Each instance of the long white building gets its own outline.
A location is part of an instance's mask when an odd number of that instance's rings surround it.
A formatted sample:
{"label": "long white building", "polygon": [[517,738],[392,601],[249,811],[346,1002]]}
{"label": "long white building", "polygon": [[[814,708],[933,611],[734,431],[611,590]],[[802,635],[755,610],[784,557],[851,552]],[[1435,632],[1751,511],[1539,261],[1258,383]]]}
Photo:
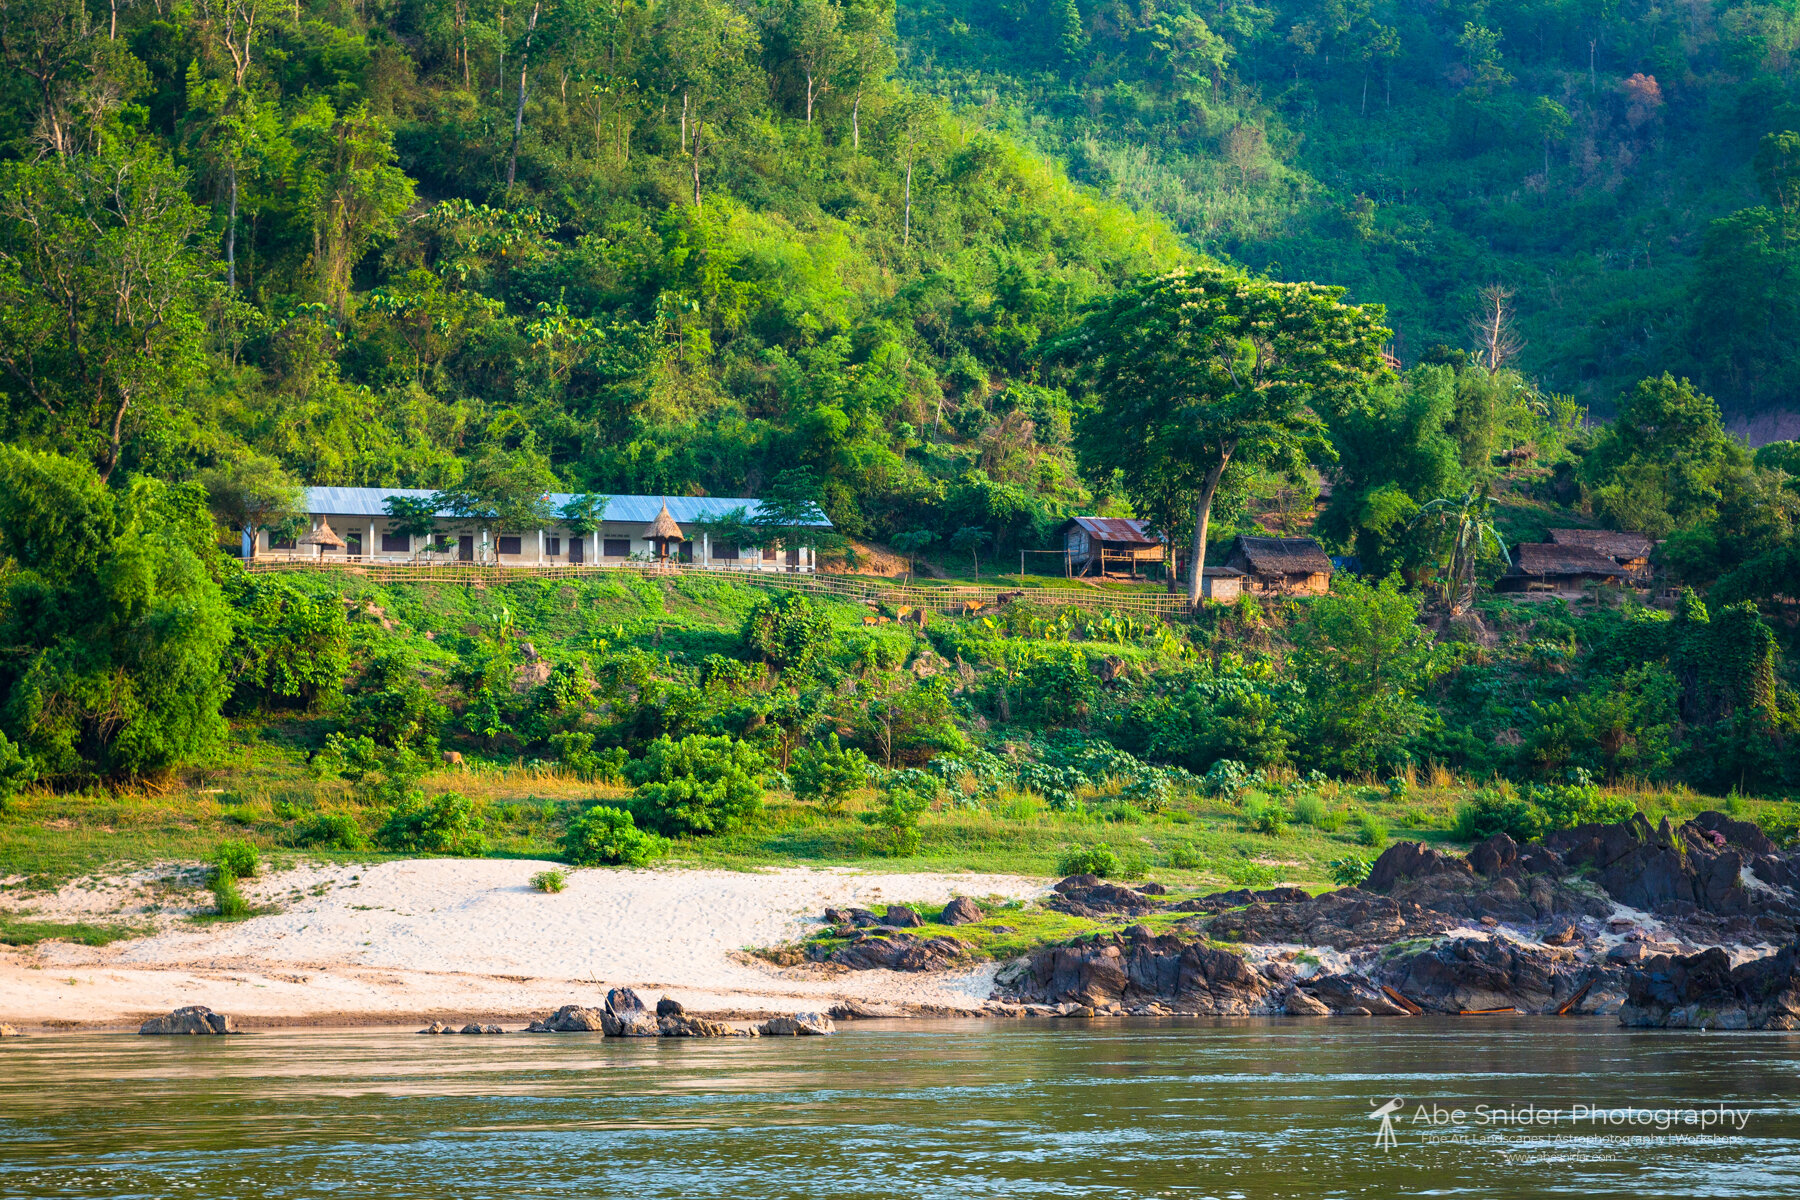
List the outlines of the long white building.
{"label": "long white building", "polygon": [[[812,571],[817,567],[815,548],[805,543],[764,549],[717,544],[705,531],[689,528],[742,509],[754,519],[760,502],[749,498],[607,495],[600,528],[578,536],[552,518],[540,528],[513,529],[439,510],[431,537],[415,537],[396,530],[385,505],[389,497],[428,498],[435,494],[429,489],[310,487],[303,490],[309,532],[294,538],[278,538],[266,530],[242,532],[242,554],[259,558],[338,558],[367,563],[454,562],[521,567],[578,564],[614,565],[663,559],[723,570]],[[549,508],[560,511],[575,495],[549,494]],[[821,514],[812,528],[829,529],[831,523]]]}

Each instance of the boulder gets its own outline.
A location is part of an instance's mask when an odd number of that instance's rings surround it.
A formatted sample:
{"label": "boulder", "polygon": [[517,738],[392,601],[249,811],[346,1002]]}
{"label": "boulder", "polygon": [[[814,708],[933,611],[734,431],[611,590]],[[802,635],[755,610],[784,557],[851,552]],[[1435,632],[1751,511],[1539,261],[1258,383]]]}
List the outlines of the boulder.
{"label": "boulder", "polygon": [[145,1021],[140,1028],[140,1035],[219,1035],[240,1033],[229,1016],[214,1012],[205,1006],[187,1006],[173,1010],[170,1014]]}
{"label": "boulder", "polygon": [[1506,869],[1514,866],[1518,859],[1518,847],[1512,838],[1503,832],[1494,834],[1471,849],[1467,857],[1467,862],[1474,872],[1491,879],[1499,878]]}
{"label": "boulder", "polygon": [[1216,893],[1172,905],[1169,911],[1214,913],[1255,903],[1271,904],[1308,902],[1313,898],[1311,894],[1299,887],[1282,887],[1262,890],[1236,889]]}
{"label": "boulder", "polygon": [[1157,936],[1139,924],[1121,934],[1099,935],[1070,945],[1040,948],[1029,957],[1025,971],[1008,974],[1011,998],[1042,1004],[1073,1004],[1098,1008],[1166,1000],[1185,1012],[1236,1016],[1272,1013],[1280,1008],[1274,985],[1235,954],[1209,947],[1203,939],[1173,933]]}
{"label": "boulder", "polygon": [[856,970],[887,969],[912,972],[944,969],[957,964],[964,958],[966,948],[959,940],[945,936],[922,939],[914,935],[895,931],[885,934],[866,934],[854,942],[823,955],[824,960]]}
{"label": "boulder", "polygon": [[1368,1015],[1397,1016],[1408,1015],[1408,1009],[1391,999],[1369,980],[1359,975],[1349,974],[1330,974],[1317,976],[1301,982],[1298,986],[1324,1005],[1341,1015]]}
{"label": "boulder", "polygon": [[1419,903],[1366,893],[1356,888],[1347,888],[1302,901],[1271,904],[1256,901],[1237,911],[1228,911],[1209,919],[1196,917],[1187,924],[1203,928],[1214,940],[1255,944],[1291,944],[1332,947],[1343,950],[1416,938],[1433,937],[1462,923],[1458,916],[1422,907]]}
{"label": "boulder", "polygon": [[657,1022],[660,1037],[706,1038],[744,1036],[742,1032],[725,1023],[683,1014],[661,1016]]}
{"label": "boulder", "polygon": [[1513,943],[1499,938],[1457,938],[1431,947],[1419,953],[1396,958],[1383,965],[1377,979],[1424,1009],[1442,1013],[1474,1012],[1512,1007],[1524,1012],[1554,1012],[1592,978],[1592,970],[1577,964],[1572,954]]}
{"label": "boulder", "polygon": [[602,1016],[603,1030],[608,1037],[652,1037],[661,1036],[657,1014],[646,1007],[641,997],[631,988],[615,988],[608,992]]}
{"label": "boulder", "polygon": [[836,1002],[829,1010],[828,1015],[837,1020],[852,1019],[872,1019],[902,1017],[908,1015],[904,1009],[889,1005],[870,1004],[853,1000]]}
{"label": "boulder", "polygon": [[658,1001],[656,1008],[656,1014],[659,1018],[668,1017],[679,1017],[685,1015],[685,1009],[679,1002],[665,996]]}
{"label": "boulder", "polygon": [[763,1036],[826,1036],[837,1032],[830,1016],[814,1012],[803,1012],[773,1017],[757,1028]]}
{"label": "boulder", "polygon": [[1069,915],[1091,918],[1118,915],[1143,915],[1164,910],[1163,904],[1130,888],[1120,885],[1101,882],[1085,887],[1063,887],[1071,880],[1065,880],[1057,885],[1060,892],[1047,901],[1047,907]]}
{"label": "boulder", "polygon": [[1361,887],[1365,891],[1381,893],[1389,890],[1402,879],[1421,879],[1444,875],[1472,879],[1473,871],[1465,859],[1446,854],[1417,842],[1399,842],[1391,846],[1378,857]]}
{"label": "boulder", "polygon": [[1067,877],[1053,885],[1053,890],[1059,893],[1063,893],[1076,888],[1084,889],[1096,886],[1102,882],[1099,876],[1088,874],[1080,874]]}
{"label": "boulder", "polygon": [[853,924],[853,919],[850,913],[842,909],[832,907],[828,907],[824,910],[823,919],[826,924],[833,926],[841,926]]}
{"label": "boulder", "polygon": [[1157,882],[1147,882],[1138,886],[1135,890],[1144,895],[1151,896],[1161,896],[1168,894],[1168,888],[1164,885]]}
{"label": "boulder", "polygon": [[897,904],[892,904],[887,907],[884,924],[893,928],[900,929],[917,927],[923,925],[923,920],[916,911],[909,907]]}
{"label": "boulder", "polygon": [[979,922],[984,917],[980,907],[972,900],[966,897],[957,897],[946,904],[939,916],[938,923],[950,926],[964,925]]}
{"label": "boulder", "polygon": [[440,1021],[433,1020],[424,1028],[417,1032],[421,1034],[434,1035],[452,1034],[456,1032],[455,1028]]}
{"label": "boulder", "polygon": [[1284,1012],[1290,1016],[1328,1016],[1332,1013],[1327,1005],[1297,987],[1288,997],[1284,1004]]}
{"label": "boulder", "polygon": [[506,1031],[500,1025],[488,1024],[470,1023],[461,1028],[460,1033],[466,1035],[481,1035],[502,1034]]}
{"label": "boulder", "polygon": [[16,1038],[24,1036],[19,1030],[10,1024],[6,1023],[0,1022],[0,1038]]}
{"label": "boulder", "polygon": [[1628,970],[1626,1000],[1620,1012],[1621,1025],[1644,1028],[1765,1029],[1800,1030],[1800,941],[1769,955],[1732,967],[1725,951],[1716,947],[1688,956],[1657,955]]}
{"label": "boulder", "polygon": [[529,1030],[534,1031],[563,1033],[570,1032],[605,1032],[604,1014],[602,1010],[572,1004],[563,1006],[549,1018],[533,1025],[541,1024],[542,1028]]}

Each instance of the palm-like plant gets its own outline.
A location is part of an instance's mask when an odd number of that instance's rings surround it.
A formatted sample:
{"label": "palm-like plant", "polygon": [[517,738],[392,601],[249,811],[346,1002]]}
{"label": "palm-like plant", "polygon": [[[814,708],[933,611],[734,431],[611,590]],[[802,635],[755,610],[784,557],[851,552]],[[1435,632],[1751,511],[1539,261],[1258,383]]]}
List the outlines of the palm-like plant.
{"label": "palm-like plant", "polygon": [[1436,526],[1443,555],[1442,598],[1451,616],[1461,616],[1473,603],[1475,566],[1483,553],[1490,545],[1509,567],[1510,555],[1504,541],[1492,521],[1492,501],[1488,484],[1483,484],[1457,496],[1444,497],[1428,502],[1413,519],[1411,526],[1427,523]]}

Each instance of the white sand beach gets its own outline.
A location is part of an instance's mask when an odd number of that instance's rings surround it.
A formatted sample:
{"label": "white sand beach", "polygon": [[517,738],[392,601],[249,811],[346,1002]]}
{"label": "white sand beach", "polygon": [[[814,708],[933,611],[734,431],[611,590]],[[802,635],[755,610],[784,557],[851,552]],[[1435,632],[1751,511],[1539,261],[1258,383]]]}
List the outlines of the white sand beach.
{"label": "white sand beach", "polygon": [[956,895],[1026,897],[1045,894],[1048,881],[1002,875],[870,874],[839,870],[573,870],[563,893],[538,893],[527,882],[534,873],[557,865],[534,861],[433,859],[295,868],[244,882],[250,902],[280,911],[230,924],[192,925],[175,903],[148,917],[142,911],[168,884],[168,869],[75,883],[53,894],[5,899],[5,907],[45,921],[130,920],[154,922],[154,935],[99,948],[50,941],[31,948],[0,947],[0,1019],[22,1027],[127,1025],[181,1005],[203,1004],[253,1025],[396,1023],[428,1019],[524,1018],[570,1003],[596,1004],[608,987],[627,986],[677,999],[693,1011],[748,1014],[825,1008],[838,1001],[977,1009],[990,993],[995,965],[951,973],[835,972],[817,967],[780,968],[743,954],[744,949],[790,943],[815,928],[824,907],[946,901]]}

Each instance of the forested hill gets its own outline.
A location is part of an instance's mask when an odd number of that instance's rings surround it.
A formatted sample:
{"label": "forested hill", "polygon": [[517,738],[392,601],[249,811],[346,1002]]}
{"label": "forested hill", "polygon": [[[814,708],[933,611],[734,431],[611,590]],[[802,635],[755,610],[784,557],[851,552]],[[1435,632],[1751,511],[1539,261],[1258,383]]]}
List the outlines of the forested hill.
{"label": "forested hill", "polygon": [[1088,500],[1068,450],[1068,397],[1037,385],[1036,345],[1095,295],[1192,255],[1160,220],[1076,190],[1055,165],[893,83],[892,10],[877,2],[695,0],[417,0],[89,4],[76,0],[3,0],[0,4],[0,387],[6,402],[0,441],[90,460],[105,476],[287,478],[316,484],[450,486],[469,474],[558,489],[758,495],[780,468],[808,468],[839,525],[856,534],[938,521],[1007,530]]}
{"label": "forested hill", "polygon": [[[1164,213],[1202,249],[1281,277],[1347,284],[1355,300],[1385,302],[1405,361],[1465,344],[1481,286],[1498,284],[1517,293],[1524,370],[1604,414],[1626,383],[1666,370],[1690,377],[1746,429],[1748,415],[1785,409],[1800,427],[1800,246],[1793,194],[1777,194],[1780,163],[1755,161],[1763,135],[1800,128],[1800,25],[1790,4],[1751,0],[1672,6],[1641,0],[1451,0],[1429,4],[1374,0],[1051,0],[901,0],[900,25],[904,77],[969,107],[1067,161],[1075,178]],[[1763,440],[1795,431],[1764,419]]]}

